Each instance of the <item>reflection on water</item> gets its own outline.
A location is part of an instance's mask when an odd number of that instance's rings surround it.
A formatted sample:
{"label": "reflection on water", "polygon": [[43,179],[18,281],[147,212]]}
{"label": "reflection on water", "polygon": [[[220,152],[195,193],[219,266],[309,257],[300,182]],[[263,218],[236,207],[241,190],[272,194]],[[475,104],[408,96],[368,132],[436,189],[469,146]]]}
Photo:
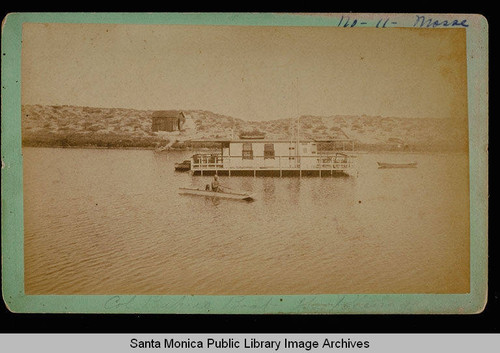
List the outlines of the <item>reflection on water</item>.
{"label": "reflection on water", "polygon": [[174,172],[174,163],[186,158],[185,152],[157,153],[147,150],[100,150],[24,148],[25,254],[25,287],[27,294],[297,294],[328,293],[463,293],[469,290],[468,160],[464,154],[436,154],[408,155],[420,163],[416,169],[378,169],[375,161],[403,159],[409,156],[392,154],[363,154],[358,157],[359,174],[351,177],[286,177],[220,176],[221,184],[232,189],[254,193],[257,198],[253,203],[178,194],[178,187],[202,187],[211,181],[211,176],[192,176],[187,173]]}

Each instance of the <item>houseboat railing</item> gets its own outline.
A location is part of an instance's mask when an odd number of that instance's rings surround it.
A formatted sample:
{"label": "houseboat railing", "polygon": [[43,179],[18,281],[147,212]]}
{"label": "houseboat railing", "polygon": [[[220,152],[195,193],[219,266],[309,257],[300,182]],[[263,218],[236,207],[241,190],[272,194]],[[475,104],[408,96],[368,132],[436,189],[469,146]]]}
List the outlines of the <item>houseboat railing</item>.
{"label": "houseboat railing", "polygon": [[272,157],[262,156],[253,156],[250,158],[243,158],[243,156],[223,156],[220,154],[213,153],[211,154],[197,154],[192,157],[191,168],[192,172],[199,171],[211,171],[209,172],[225,171],[229,172],[234,171],[255,170],[294,171],[310,170],[317,171],[346,171],[354,168],[353,156],[342,154],[319,154],[315,156],[276,156]]}

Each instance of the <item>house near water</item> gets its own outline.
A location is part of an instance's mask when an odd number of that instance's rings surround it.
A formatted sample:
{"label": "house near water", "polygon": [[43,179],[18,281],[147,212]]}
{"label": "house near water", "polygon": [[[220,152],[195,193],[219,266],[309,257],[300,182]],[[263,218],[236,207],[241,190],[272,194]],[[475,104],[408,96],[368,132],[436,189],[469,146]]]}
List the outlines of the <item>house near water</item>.
{"label": "house near water", "polygon": [[277,175],[281,176],[296,175],[327,176],[341,173],[347,174],[354,169],[354,156],[350,153],[354,151],[354,141],[347,138],[281,140],[277,139],[243,139],[215,139],[190,141],[195,144],[209,143],[218,146],[218,150],[214,150],[210,153],[202,152],[194,154],[191,159],[191,172],[195,175],[213,174],[232,175]]}
{"label": "house near water", "polygon": [[186,116],[182,111],[172,110],[162,110],[160,111],[156,111],[152,113],[152,132],[164,131],[169,132],[177,131],[181,131],[186,120]]}

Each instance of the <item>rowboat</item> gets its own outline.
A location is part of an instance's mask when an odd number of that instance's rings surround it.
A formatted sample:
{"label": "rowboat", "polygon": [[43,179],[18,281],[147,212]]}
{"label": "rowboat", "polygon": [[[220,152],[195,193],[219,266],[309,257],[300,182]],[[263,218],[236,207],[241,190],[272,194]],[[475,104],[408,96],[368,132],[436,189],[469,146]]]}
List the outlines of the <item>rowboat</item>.
{"label": "rowboat", "polygon": [[179,188],[179,194],[190,195],[194,195],[210,197],[229,199],[238,200],[243,200],[250,201],[254,199],[254,196],[247,193],[235,192],[217,192],[209,190],[189,188]]}
{"label": "rowboat", "polygon": [[415,168],[417,167],[417,163],[416,162],[403,164],[393,163],[387,163],[377,162],[380,169],[381,168]]}

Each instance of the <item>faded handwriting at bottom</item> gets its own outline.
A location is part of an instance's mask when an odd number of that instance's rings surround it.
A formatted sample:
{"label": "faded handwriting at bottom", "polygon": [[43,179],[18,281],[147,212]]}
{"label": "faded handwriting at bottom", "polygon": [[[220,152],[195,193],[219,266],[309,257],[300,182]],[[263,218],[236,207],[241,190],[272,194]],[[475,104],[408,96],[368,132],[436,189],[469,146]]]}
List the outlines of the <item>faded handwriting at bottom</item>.
{"label": "faded handwriting at bottom", "polygon": [[129,296],[124,297],[120,296],[113,296],[107,300],[104,305],[105,310],[106,309],[116,309],[118,308],[125,307],[125,308],[133,302],[136,298],[136,296],[128,297]]}
{"label": "faded handwriting at bottom", "polygon": [[320,301],[318,297],[314,297],[310,298],[308,297],[304,298],[299,301],[299,305],[306,311],[311,311],[319,310],[319,312],[327,312],[333,309],[337,309],[344,300],[346,296],[342,296],[334,302],[330,302]]}
{"label": "faded handwriting at bottom", "polygon": [[[151,297],[143,304],[149,309],[154,308],[159,311],[170,310],[174,312],[179,312],[184,308],[188,308],[187,312],[197,311],[204,312],[210,312],[212,308],[212,303],[208,300],[199,300],[193,301],[191,296],[181,296],[172,300],[165,301],[161,298]],[[223,306],[223,312],[268,312],[269,308],[277,306],[272,297],[263,302],[249,302],[247,296],[236,296],[229,299]],[[346,297],[342,296],[333,302],[326,302],[317,297],[299,299],[298,305],[302,310],[311,311],[309,310],[325,312],[338,308]],[[137,296],[117,296],[110,297],[105,303],[103,307],[107,310],[125,309],[124,310],[130,309],[129,307],[135,300]]]}

